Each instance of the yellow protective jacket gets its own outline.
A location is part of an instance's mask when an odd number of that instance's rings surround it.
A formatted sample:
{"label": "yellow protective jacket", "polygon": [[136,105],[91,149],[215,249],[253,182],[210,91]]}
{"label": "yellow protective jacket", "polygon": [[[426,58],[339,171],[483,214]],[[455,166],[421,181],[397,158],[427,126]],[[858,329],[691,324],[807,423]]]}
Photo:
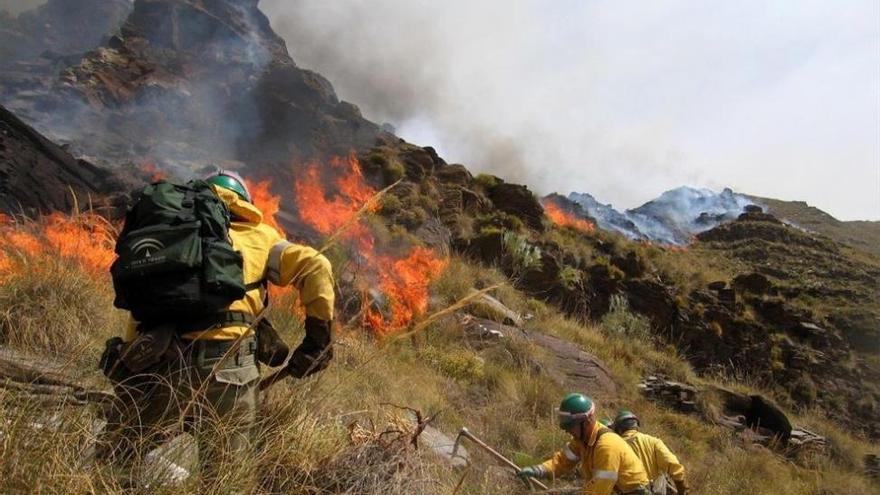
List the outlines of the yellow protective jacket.
{"label": "yellow protective jacket", "polygon": [[637,430],[627,430],[622,436],[639,458],[644,466],[648,476],[652,481],[664,474],[668,474],[674,481],[685,482],[685,472],[684,468],[677,458],[669,449],[661,439],[642,433]]}
{"label": "yellow protective jacket", "polygon": [[546,473],[558,476],[564,474],[580,464],[581,473],[585,481],[583,495],[609,495],[616,489],[622,493],[628,493],[647,486],[649,481],[644,468],[632,450],[622,438],[605,426],[597,425],[586,443],[574,437],[563,450],[557,452],[539,467]]}
{"label": "yellow protective jacket", "polygon": [[[214,186],[215,191],[230,209],[233,219],[229,233],[233,248],[242,254],[244,283],[249,284],[265,279],[278,286],[293,285],[299,292],[300,299],[305,308],[306,314],[323,320],[332,320],[334,308],[334,284],[331,266],[328,259],[310,247],[288,242],[276,229],[262,222],[262,213],[253,205],[239,198],[237,194],[224,188]],[[236,339],[248,330],[247,326],[231,326],[217,329],[196,329],[182,336],[188,339],[224,340]],[[255,316],[264,308],[264,288],[254,288],[246,293],[243,298],[232,303],[228,309],[232,311],[242,311]],[[132,321],[123,340],[130,341],[136,337],[136,322]]]}

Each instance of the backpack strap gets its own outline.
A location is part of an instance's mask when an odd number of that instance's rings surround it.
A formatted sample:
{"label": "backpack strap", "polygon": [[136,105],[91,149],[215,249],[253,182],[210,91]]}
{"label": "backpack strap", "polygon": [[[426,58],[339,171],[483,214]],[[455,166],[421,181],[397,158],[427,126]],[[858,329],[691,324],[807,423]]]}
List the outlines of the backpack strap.
{"label": "backpack strap", "polygon": [[259,288],[266,289],[267,287],[267,279],[263,278],[245,285],[246,291],[251,291],[257,289],[261,289]]}

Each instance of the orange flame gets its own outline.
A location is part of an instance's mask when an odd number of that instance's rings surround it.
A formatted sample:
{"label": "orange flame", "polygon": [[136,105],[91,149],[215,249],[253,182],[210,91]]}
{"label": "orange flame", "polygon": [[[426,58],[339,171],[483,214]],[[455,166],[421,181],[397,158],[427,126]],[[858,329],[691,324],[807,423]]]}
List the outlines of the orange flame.
{"label": "orange flame", "polygon": [[167,173],[164,171],[158,168],[156,164],[152,162],[144,162],[140,167],[141,170],[151,176],[151,182],[156,182],[167,179]]}
{"label": "orange flame", "polygon": [[564,210],[551,201],[547,201],[544,205],[545,214],[550,218],[553,223],[561,227],[570,227],[585,233],[590,233],[595,230],[595,226],[592,222],[576,217],[575,215]]}
{"label": "orange flame", "polygon": [[[446,268],[447,261],[437,257],[431,249],[418,247],[402,258],[377,253],[375,237],[367,226],[359,222],[352,224],[343,237],[366,261],[366,278],[372,281],[388,299],[388,317],[375,309],[366,309],[364,316],[364,324],[378,335],[388,335],[407,327],[413,319],[427,310],[428,300],[428,284]],[[302,179],[295,184],[295,198],[300,218],[322,235],[328,236],[350,223],[361,208],[378,192],[365,182],[358,159],[352,154],[345,158],[337,157],[330,160],[330,168],[336,176],[333,182],[335,193],[330,195],[325,187],[318,164],[313,163],[308,165]],[[374,211],[381,205],[376,205],[369,211]]]}
{"label": "orange flame", "polygon": [[253,203],[263,214],[263,222],[273,227],[283,235],[285,234],[284,230],[277,221],[276,216],[280,210],[281,197],[271,193],[272,181],[268,180],[253,182],[246,179],[245,181]]}
{"label": "orange flame", "polygon": [[18,268],[9,255],[14,251],[33,261],[35,266],[39,266],[41,260],[63,258],[74,262],[94,276],[106,276],[109,268],[115,258],[114,250],[115,234],[111,225],[104,218],[92,213],[69,215],[54,213],[36,222],[13,223],[4,218],[0,223],[0,275],[7,275]]}
{"label": "orange flame", "polygon": [[377,264],[383,268],[379,273],[379,288],[389,299],[391,317],[387,322],[379,311],[370,309],[366,315],[366,322],[377,334],[384,335],[405,327],[418,315],[424,314],[428,306],[428,284],[443,272],[447,265],[447,260],[437,258],[432,250],[417,246],[406,258],[400,259],[384,258]]}
{"label": "orange flame", "polygon": [[[321,234],[327,236],[334,233],[352,220],[364,203],[374,196],[377,191],[368,185],[364,180],[360,166],[355,156],[351,155],[346,159],[335,157],[330,160],[331,168],[341,174],[334,182],[339,193],[330,199],[325,191],[318,163],[308,165],[303,179],[295,183],[295,197],[298,211],[301,219]],[[373,252],[375,240],[363,224],[355,224],[350,227],[345,237],[356,242],[362,254]]]}

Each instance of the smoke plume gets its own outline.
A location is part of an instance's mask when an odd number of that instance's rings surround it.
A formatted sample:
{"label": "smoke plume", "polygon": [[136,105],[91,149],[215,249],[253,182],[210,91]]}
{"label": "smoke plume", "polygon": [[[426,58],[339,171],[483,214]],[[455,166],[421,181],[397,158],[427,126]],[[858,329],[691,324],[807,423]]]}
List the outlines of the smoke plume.
{"label": "smoke plume", "polygon": [[[589,191],[620,206],[634,206],[682,184],[719,189],[726,187],[761,195],[808,200],[842,217],[880,217],[879,168],[880,101],[876,88],[880,86],[880,42],[875,22],[880,13],[877,2],[857,0],[844,9],[811,1],[800,9],[755,0],[717,5],[665,0],[647,3],[544,2],[537,0],[510,2],[358,0],[264,0],[260,3],[299,65],[320,72],[334,84],[340,97],[358,104],[368,119],[390,122],[401,136],[417,144],[434,146],[448,160],[465,162],[472,169],[527,183],[539,192]],[[829,194],[828,185],[856,193]]]}
{"label": "smoke plume", "polygon": [[0,11],[6,11],[14,15],[18,15],[22,12],[35,8],[46,3],[47,0],[0,0]]}

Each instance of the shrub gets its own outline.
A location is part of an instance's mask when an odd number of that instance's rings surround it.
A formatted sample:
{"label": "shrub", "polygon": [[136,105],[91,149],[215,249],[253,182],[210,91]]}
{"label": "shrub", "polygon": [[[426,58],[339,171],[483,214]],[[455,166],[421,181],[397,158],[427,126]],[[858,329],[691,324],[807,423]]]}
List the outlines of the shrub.
{"label": "shrub", "polygon": [[515,273],[521,273],[540,266],[542,253],[540,248],[532,245],[523,237],[511,231],[505,231],[502,236],[502,242],[505,253],[510,257]]}
{"label": "shrub", "polygon": [[647,340],[651,335],[650,322],[646,317],[633,313],[629,307],[628,302],[625,296],[618,294],[611,297],[610,311],[602,318],[600,325],[604,332],[613,335],[629,338],[634,338],[643,340]]}

